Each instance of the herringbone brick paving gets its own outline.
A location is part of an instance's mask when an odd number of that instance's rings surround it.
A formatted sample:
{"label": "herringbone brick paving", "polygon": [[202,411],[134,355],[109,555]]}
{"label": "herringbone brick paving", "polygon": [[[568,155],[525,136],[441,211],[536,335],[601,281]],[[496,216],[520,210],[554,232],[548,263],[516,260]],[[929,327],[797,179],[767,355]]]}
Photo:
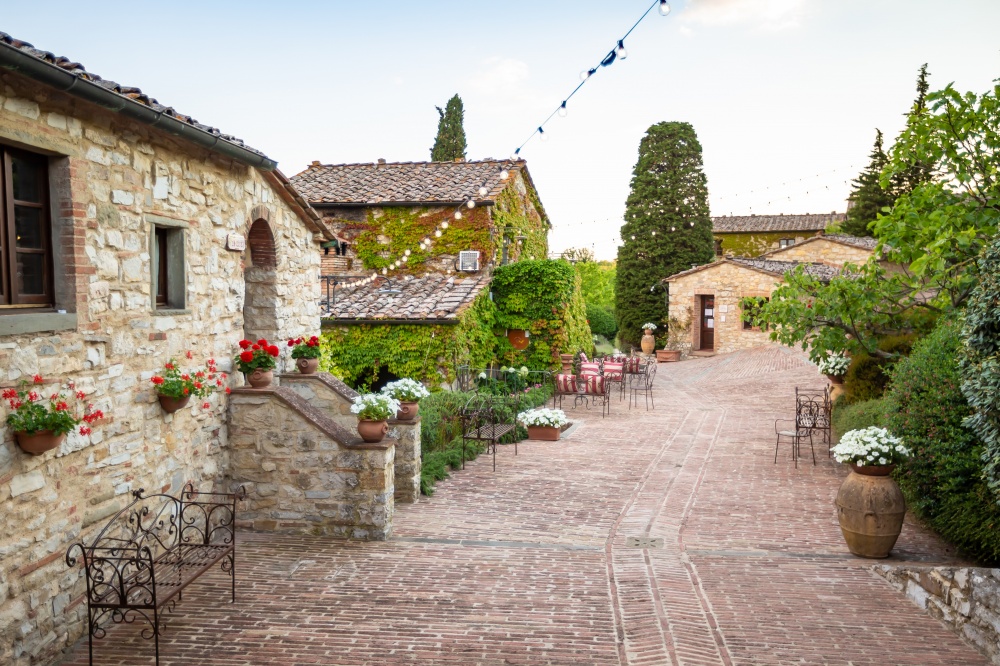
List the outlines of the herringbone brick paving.
{"label": "herringbone brick paving", "polygon": [[[228,578],[220,573],[207,574],[187,590],[161,635],[162,665],[343,664],[919,664],[983,665],[984,658],[866,569],[870,562],[851,557],[842,542],[832,501],[845,473],[817,442],[817,466],[801,458],[795,470],[785,448],[774,465],[773,420],[791,413],[795,386],[823,386],[822,377],[796,353],[780,348],[765,349],[659,366],[656,410],[627,410],[623,402],[604,420],[598,411],[567,410],[582,426],[561,442],[523,442],[516,458],[511,447],[502,447],[494,474],[485,457],[440,484],[435,497],[397,508],[394,538],[386,543],[356,543],[283,535],[240,533],[237,605],[227,604]],[[95,644],[96,664],[152,664],[152,646],[126,625]],[[891,560],[956,563],[948,547],[916,523],[908,521]],[[85,640],[64,663],[86,665]],[[627,546],[630,537],[656,539],[643,548]]]}

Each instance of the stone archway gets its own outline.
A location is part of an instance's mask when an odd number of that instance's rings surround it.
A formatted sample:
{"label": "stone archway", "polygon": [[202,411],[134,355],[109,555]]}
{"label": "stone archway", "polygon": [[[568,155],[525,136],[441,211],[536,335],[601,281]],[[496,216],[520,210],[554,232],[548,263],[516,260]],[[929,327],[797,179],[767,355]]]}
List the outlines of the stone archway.
{"label": "stone archway", "polygon": [[279,301],[276,285],[277,254],[273,235],[269,221],[270,213],[266,208],[259,206],[254,208],[251,215],[253,222],[248,233],[245,269],[244,334],[247,339],[254,340],[265,338],[269,340],[277,340],[279,333],[277,312]]}

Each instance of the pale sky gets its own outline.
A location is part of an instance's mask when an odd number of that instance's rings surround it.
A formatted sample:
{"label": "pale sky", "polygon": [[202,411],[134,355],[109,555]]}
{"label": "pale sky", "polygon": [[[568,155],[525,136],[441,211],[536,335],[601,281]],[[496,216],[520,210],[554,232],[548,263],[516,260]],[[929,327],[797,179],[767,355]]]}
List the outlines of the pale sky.
{"label": "pale sky", "polygon": [[[45,3],[4,3],[0,29],[45,50],[74,59],[101,76],[142,89],[162,102],[238,137],[277,160],[283,172],[293,176],[313,160],[330,163],[427,160],[436,131],[437,111],[456,92],[464,99],[469,159],[507,157],[579,82],[579,72],[597,64],[653,0],[547,0],[382,2],[337,1],[91,2],[83,12],[78,1],[51,0]],[[932,90],[953,81],[958,89],[984,92],[1000,74],[1000,0],[675,0],[669,17],[654,10],[626,42],[629,57],[599,71],[569,103],[569,115],[547,125],[548,142],[532,141],[522,152],[553,225],[551,250],[591,246],[600,258],[613,258],[640,139],[651,124],[662,121],[690,121],[702,142],[712,215],[844,211],[850,180],[865,166],[877,126],[892,141],[913,98],[919,65],[928,62]]]}

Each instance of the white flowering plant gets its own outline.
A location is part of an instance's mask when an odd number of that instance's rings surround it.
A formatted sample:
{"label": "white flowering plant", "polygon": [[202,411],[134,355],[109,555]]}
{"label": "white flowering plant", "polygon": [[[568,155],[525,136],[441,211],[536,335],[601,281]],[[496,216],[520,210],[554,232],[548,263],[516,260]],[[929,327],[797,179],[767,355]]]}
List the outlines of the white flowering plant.
{"label": "white flowering plant", "polygon": [[647,330],[652,330],[654,331],[658,329],[658,327],[655,323],[647,322],[647,323],[643,324],[641,328]]}
{"label": "white flowering plant", "polygon": [[901,439],[892,435],[884,428],[873,426],[868,428],[851,430],[842,436],[839,443],[832,449],[833,456],[838,462],[851,464],[859,466],[881,466],[898,464],[911,455],[910,450],[905,447]]}
{"label": "white flowering plant", "polygon": [[360,395],[355,398],[351,407],[351,412],[357,415],[360,420],[380,421],[395,417],[400,408],[400,401],[385,393],[370,393]]}
{"label": "white flowering plant", "polygon": [[383,387],[382,392],[400,401],[411,402],[415,402],[430,395],[429,390],[421,383],[413,379],[408,378],[404,378],[387,384]]}
{"label": "white flowering plant", "polygon": [[536,426],[561,427],[569,422],[563,411],[558,409],[536,408],[518,414],[517,418],[518,422],[525,426]]}
{"label": "white flowering plant", "polygon": [[850,359],[844,352],[837,352],[827,351],[826,354],[817,361],[819,372],[826,375],[841,376],[845,374],[850,364]]}

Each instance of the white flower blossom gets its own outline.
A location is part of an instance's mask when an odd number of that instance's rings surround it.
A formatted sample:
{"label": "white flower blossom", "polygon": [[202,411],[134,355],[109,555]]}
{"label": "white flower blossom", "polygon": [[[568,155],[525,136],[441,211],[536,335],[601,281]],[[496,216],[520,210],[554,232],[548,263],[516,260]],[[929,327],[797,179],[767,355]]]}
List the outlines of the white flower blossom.
{"label": "white flower blossom", "polygon": [[393,418],[399,410],[400,402],[386,393],[370,393],[361,395],[355,398],[351,407],[351,412],[358,415],[359,419],[378,421]]}
{"label": "white flower blossom", "polygon": [[520,413],[517,418],[518,422],[525,426],[541,426],[560,427],[568,423],[568,419],[563,411],[558,409],[536,408]]}
{"label": "white flower blossom", "polygon": [[885,428],[874,427],[852,430],[844,434],[837,445],[832,450],[833,456],[838,462],[854,464],[860,466],[871,464],[886,465],[896,464],[910,455],[910,451],[903,444],[901,439],[890,434]]}
{"label": "white flower blossom", "polygon": [[383,387],[382,392],[398,400],[413,402],[429,396],[430,392],[418,381],[408,378],[404,378],[390,383]]}
{"label": "white flower blossom", "polygon": [[654,323],[650,322],[647,322],[641,326],[642,329],[655,330],[653,331],[657,330],[658,326]]}

